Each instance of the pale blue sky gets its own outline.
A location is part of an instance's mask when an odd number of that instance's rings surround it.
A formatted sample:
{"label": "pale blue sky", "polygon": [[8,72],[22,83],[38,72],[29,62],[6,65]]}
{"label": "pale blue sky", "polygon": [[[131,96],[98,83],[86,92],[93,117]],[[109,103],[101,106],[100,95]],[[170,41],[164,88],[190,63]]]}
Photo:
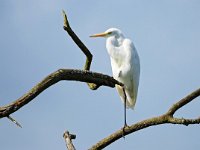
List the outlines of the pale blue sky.
{"label": "pale blue sky", "polygon": [[[116,27],[121,29],[125,35],[133,40],[140,56],[141,64],[141,74],[138,99],[135,110],[128,110],[128,124],[161,114],[167,111],[170,106],[178,100],[199,87],[200,83],[200,72],[199,68],[200,60],[200,1],[196,0],[155,0],[151,1],[143,0],[126,0],[122,1],[110,0],[93,1],[93,0],[82,1],[62,0],[20,0],[16,1],[8,0],[0,0],[0,66],[1,70],[0,81],[0,106],[5,105],[18,98],[46,76],[60,68],[76,68],[80,69],[84,66],[85,57],[65,32],[62,27],[63,26],[62,9],[66,10],[72,27],[82,40],[88,47],[94,56],[91,70],[111,75],[110,60],[105,48],[105,39],[90,39],[88,35],[104,31],[111,27]],[[22,150],[45,150],[66,149],[64,141],[62,137],[63,131],[68,130],[78,136],[74,143],[77,149],[87,149],[93,144],[122,127],[123,123],[123,106],[115,89],[102,87],[96,91],[90,91],[84,83],[63,81],[53,86],[41,94],[33,101],[12,115],[23,125],[22,129],[18,128],[6,118],[0,119],[0,145],[3,150],[19,149]],[[109,150],[124,149],[129,150],[133,149],[142,150],[150,149],[175,150],[179,149],[184,150],[192,149],[194,150],[200,147],[199,139],[200,139],[199,125],[192,125],[187,127],[176,125],[162,125],[143,130],[127,136],[125,140],[121,139],[105,149]],[[195,101],[178,111],[176,116],[191,118],[198,117],[200,113],[200,98],[197,98]]]}

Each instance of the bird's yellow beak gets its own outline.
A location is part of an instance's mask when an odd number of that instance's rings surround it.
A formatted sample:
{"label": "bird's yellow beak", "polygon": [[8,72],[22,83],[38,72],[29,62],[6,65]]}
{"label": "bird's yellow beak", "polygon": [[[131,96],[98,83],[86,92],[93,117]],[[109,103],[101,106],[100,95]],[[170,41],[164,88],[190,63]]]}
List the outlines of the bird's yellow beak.
{"label": "bird's yellow beak", "polygon": [[108,33],[104,32],[105,33],[100,33],[89,36],[91,37],[104,37],[108,35]]}

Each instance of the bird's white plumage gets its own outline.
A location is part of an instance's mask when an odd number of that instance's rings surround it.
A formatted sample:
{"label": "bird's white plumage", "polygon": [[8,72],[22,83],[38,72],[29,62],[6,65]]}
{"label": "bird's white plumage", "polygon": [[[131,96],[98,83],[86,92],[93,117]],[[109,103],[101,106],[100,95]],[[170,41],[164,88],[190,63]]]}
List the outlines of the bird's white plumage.
{"label": "bird's white plumage", "polygon": [[[110,55],[112,71],[113,73],[113,77],[117,80],[121,82],[125,85],[125,91],[127,99],[126,103],[126,107],[128,108],[132,108],[133,109],[135,105],[137,97],[139,83],[140,69],[140,62],[138,54],[134,46],[133,42],[129,39],[125,38],[121,31],[118,29],[114,28],[110,28],[103,33],[94,35],[91,37],[105,37],[107,38],[106,43],[106,47],[109,55]],[[124,102],[125,97],[124,95],[123,88],[120,86],[116,85],[116,88],[120,96],[122,101]]]}

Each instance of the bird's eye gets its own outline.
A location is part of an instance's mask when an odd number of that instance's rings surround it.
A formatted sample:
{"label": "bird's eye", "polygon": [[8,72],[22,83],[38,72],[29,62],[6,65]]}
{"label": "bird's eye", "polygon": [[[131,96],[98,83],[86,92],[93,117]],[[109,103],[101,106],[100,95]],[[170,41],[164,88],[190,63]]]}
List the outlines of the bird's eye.
{"label": "bird's eye", "polygon": [[111,32],[106,33],[109,35],[113,33]]}

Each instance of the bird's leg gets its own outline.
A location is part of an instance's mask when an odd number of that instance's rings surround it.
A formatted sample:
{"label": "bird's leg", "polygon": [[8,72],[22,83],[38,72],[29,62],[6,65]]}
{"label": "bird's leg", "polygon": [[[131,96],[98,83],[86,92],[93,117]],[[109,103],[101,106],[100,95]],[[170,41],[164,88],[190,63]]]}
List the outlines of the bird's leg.
{"label": "bird's leg", "polygon": [[124,121],[123,134],[124,139],[125,137],[125,129],[128,125],[127,126],[126,115],[126,105],[127,101],[126,103],[127,99],[125,91],[125,87],[123,85],[124,98]]}
{"label": "bird's leg", "polygon": [[124,127],[127,127],[126,116],[126,107],[127,99],[125,91],[125,87],[123,87],[124,97]]}
{"label": "bird's leg", "polygon": [[[127,104],[126,100],[127,101],[126,97],[126,93],[125,95],[124,106],[124,127],[128,126],[127,125],[126,116],[126,102]],[[125,93],[125,91],[123,92]]]}

